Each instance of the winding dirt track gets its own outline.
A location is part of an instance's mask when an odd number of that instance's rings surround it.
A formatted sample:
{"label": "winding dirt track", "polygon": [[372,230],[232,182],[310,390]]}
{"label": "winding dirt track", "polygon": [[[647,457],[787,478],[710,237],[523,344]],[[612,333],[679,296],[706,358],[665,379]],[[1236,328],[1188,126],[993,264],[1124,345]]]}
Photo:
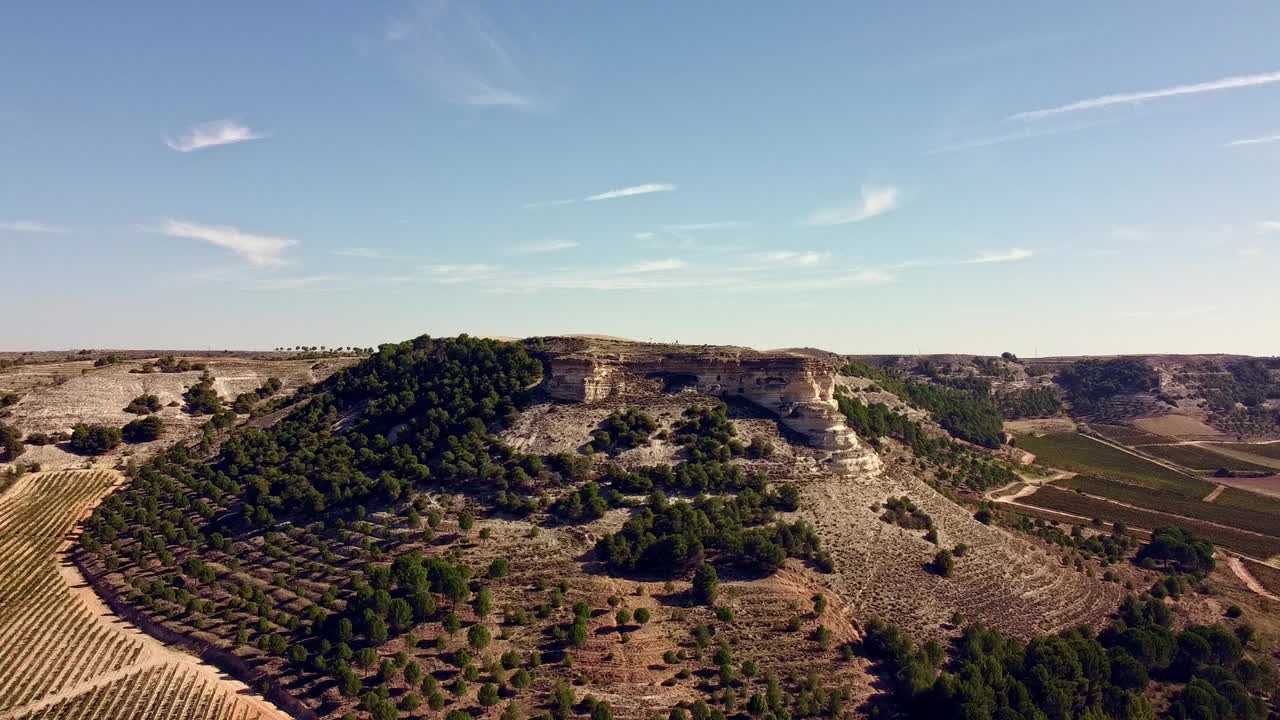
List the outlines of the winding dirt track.
{"label": "winding dirt track", "polygon": [[1228,556],[1228,564],[1233,572],[1250,590],[1259,595],[1270,600],[1280,602],[1280,598],[1265,589],[1244,566],[1240,558],[1233,556]]}
{"label": "winding dirt track", "polygon": [[[122,720],[148,720],[165,717],[174,720],[286,720],[289,716],[242,684],[197,658],[165,645],[112,613],[90,587],[67,555],[77,536],[71,530],[125,479],[113,470],[40,472],[25,477],[0,496],[0,665],[12,669],[0,682],[0,720],[25,719],[62,703],[68,712],[90,712],[92,716]],[[167,676],[157,706],[143,700],[159,694],[140,679]],[[119,701],[101,708],[102,698],[111,696]]]}

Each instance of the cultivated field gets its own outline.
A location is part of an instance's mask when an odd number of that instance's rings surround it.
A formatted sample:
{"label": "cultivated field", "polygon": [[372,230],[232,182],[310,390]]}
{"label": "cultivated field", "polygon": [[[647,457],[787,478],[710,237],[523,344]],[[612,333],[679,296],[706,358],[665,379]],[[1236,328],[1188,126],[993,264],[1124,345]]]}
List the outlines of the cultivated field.
{"label": "cultivated field", "polygon": [[1208,448],[1225,450],[1259,456],[1274,460],[1280,461],[1280,442],[1268,442],[1266,443],[1219,443],[1205,444]]}
{"label": "cultivated field", "polygon": [[1280,501],[1230,488],[1225,489],[1211,503],[1195,497],[1087,476],[1078,476],[1058,482],[1061,486],[1148,509],[1236,527],[1264,534],[1280,536]]}
{"label": "cultivated field", "polygon": [[1038,463],[1087,475],[1092,475],[1152,488],[1162,489],[1192,496],[1202,497],[1213,490],[1212,483],[1190,477],[1135,455],[1082,435],[1065,433],[1040,436],[1023,436],[1018,439],[1019,446],[1036,454]]}
{"label": "cultivated field", "polygon": [[65,471],[27,474],[0,497],[0,718],[67,718],[133,720],[168,717],[219,720],[281,717],[264,711],[267,707],[236,695],[244,686],[225,683],[215,671],[186,656],[168,649],[109,615],[63,557],[72,528],[120,478],[112,471]]}
{"label": "cultivated field", "polygon": [[1221,468],[1236,471],[1274,472],[1274,468],[1214,451],[1211,446],[1162,444],[1164,445],[1139,445],[1133,446],[1138,450],[1189,469],[1201,471],[1211,471]]}
{"label": "cultivated field", "polygon": [[1099,518],[1109,522],[1121,522],[1133,527],[1148,529],[1169,525],[1178,525],[1187,527],[1208,538],[1214,543],[1251,557],[1265,559],[1280,555],[1280,538],[1249,532],[1204,521],[1178,518],[1165,514],[1088,496],[1048,485],[1040,488],[1034,494],[1018,499],[1021,503],[1064,513],[1085,519]]}
{"label": "cultivated field", "polygon": [[1105,438],[1124,445],[1131,445],[1165,443],[1169,441],[1167,437],[1146,432],[1129,426],[1101,424],[1093,424],[1089,426],[1092,431]]}

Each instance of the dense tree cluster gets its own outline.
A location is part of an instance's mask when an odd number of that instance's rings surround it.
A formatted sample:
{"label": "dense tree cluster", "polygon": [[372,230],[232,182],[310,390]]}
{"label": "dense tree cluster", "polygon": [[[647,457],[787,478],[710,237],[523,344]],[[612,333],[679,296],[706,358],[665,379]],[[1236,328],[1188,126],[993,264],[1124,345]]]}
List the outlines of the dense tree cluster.
{"label": "dense tree cluster", "polygon": [[[685,447],[690,459],[695,462],[715,462],[727,463],[730,459],[745,455],[747,448],[736,436],[736,430],[728,415],[728,406],[722,401],[713,406],[693,406],[682,412],[682,419],[673,427],[672,440]],[[758,447],[757,452],[765,452]]]}
{"label": "dense tree cluster", "polygon": [[[319,512],[329,505],[352,505],[374,499],[399,500],[408,484],[433,480],[462,489],[491,486],[505,492],[524,488],[532,470],[541,471],[541,462],[526,461],[491,440],[488,427],[515,414],[515,397],[539,377],[540,365],[517,346],[463,337],[438,341],[425,337],[399,344],[385,345],[365,362],[335,375],[307,402],[269,430],[237,433],[224,445],[220,466],[230,479],[245,485],[244,497],[250,506],[300,507]],[[341,415],[360,405],[363,409],[350,432],[332,430]]]}
{"label": "dense tree cluster", "polygon": [[1190,626],[1175,634],[1169,610],[1159,598],[1142,603],[1130,597],[1121,608],[1117,619],[1095,637],[1086,627],[1034,639],[1025,644],[978,625],[965,629],[945,670],[946,653],[934,642],[918,648],[899,629],[878,621],[869,622],[864,646],[892,682],[904,715],[910,718],[962,718],[1055,719],[1105,717],[1139,720],[1154,717],[1154,709],[1144,692],[1154,680],[1175,686],[1167,716],[1181,719],[1260,720],[1266,716],[1265,696],[1275,689],[1274,669],[1245,655],[1241,637],[1219,626]]}
{"label": "dense tree cluster", "polygon": [[89,425],[81,423],[76,425],[73,429],[70,440],[70,447],[73,452],[86,455],[100,455],[118,446],[122,440],[122,433],[120,428],[98,425]]}
{"label": "dense tree cluster", "polygon": [[1135,559],[1141,563],[1169,570],[1196,575],[1205,575],[1212,571],[1215,565],[1214,554],[1214,545],[1208,540],[1197,535],[1190,530],[1175,526],[1168,526],[1154,529],[1150,541],[1140,549]]}
{"label": "dense tree cluster", "polygon": [[620,531],[603,536],[596,548],[611,569],[622,572],[638,572],[674,575],[710,559],[763,572],[772,572],[789,556],[812,559],[821,567],[829,569],[831,560],[820,548],[815,530],[805,521],[773,523],[775,505],[780,501],[777,496],[748,489],[730,497],[701,497],[693,502],[669,501],[659,490],[650,495],[647,504],[625,523]]}
{"label": "dense tree cluster", "polygon": [[[1224,373],[1222,367],[1210,361],[1205,361],[1202,365],[1190,367],[1196,372],[1194,380],[1202,389],[1203,394],[1211,409],[1220,414],[1231,413],[1240,405],[1249,413],[1265,414],[1265,404],[1267,400],[1280,398],[1280,378],[1273,373],[1280,368],[1280,358],[1246,358],[1227,362]],[[1179,378],[1185,383],[1192,378],[1184,375]]]}
{"label": "dense tree cluster", "polygon": [[[737,492],[750,488],[761,492],[767,484],[767,477],[760,473],[749,473],[740,466],[719,460],[690,460],[673,466],[662,464],[640,467],[631,472],[612,464],[605,466],[601,480],[626,493],[646,493],[658,489],[677,494],[696,495],[703,493]],[[731,453],[726,446],[721,446],[732,457]]]}
{"label": "dense tree cluster", "polygon": [[[519,346],[464,337],[444,340],[425,338],[382,347],[378,354],[304,393],[286,418],[267,429],[232,433],[212,461],[204,461],[181,443],[132,471],[130,487],[108,498],[87,522],[80,546],[109,570],[125,570],[131,601],[160,616],[199,625],[215,617],[240,617],[233,646],[249,645],[280,658],[305,674],[327,676],[343,697],[362,697],[362,706],[376,717],[394,717],[408,705],[386,702],[386,671],[366,679],[381,644],[423,621],[438,621],[449,636],[464,630],[469,648],[478,652],[492,639],[482,620],[491,610],[492,597],[464,564],[453,559],[396,553],[395,542],[374,542],[386,528],[367,523],[368,507],[402,510],[408,525],[431,536],[441,517],[414,488],[432,484],[493,499],[506,493],[520,499],[547,470],[540,458],[516,453],[490,434],[514,412],[516,398],[538,379],[542,367]],[[287,608],[274,605],[268,586],[245,580],[239,561],[246,555],[289,565],[288,575],[268,565],[254,565],[280,587],[303,571],[326,581],[298,589],[299,603]],[[424,701],[433,711],[445,706],[441,688],[417,669]],[[470,659],[459,663],[461,688],[479,675]],[[462,626],[457,606],[471,601],[474,620]],[[462,512],[457,523],[464,534],[472,527],[471,515]],[[399,662],[388,671],[414,677],[415,672]],[[304,547],[311,560],[293,556]]]}
{"label": "dense tree cluster", "polygon": [[206,370],[197,382],[187,389],[183,395],[185,412],[195,415],[205,415],[214,414],[222,409],[222,401],[214,386],[214,377]]}
{"label": "dense tree cluster", "polygon": [[25,447],[22,441],[22,436],[20,432],[8,424],[0,422],[0,461],[11,461],[15,459],[25,451]]}
{"label": "dense tree cluster", "polygon": [[571,523],[580,523],[593,521],[602,517],[611,505],[617,506],[619,500],[616,496],[616,491],[608,490],[609,498],[602,496],[598,484],[594,482],[588,482],[557,499],[548,509],[549,514],[562,522]]}
{"label": "dense tree cluster", "polygon": [[172,373],[179,373],[193,371],[206,371],[206,364],[201,362],[193,363],[185,359],[176,359],[173,355],[159,357],[155,362],[147,362],[129,372],[135,373],[148,374],[155,372]]}
{"label": "dense tree cluster", "polygon": [[947,386],[910,379],[901,379],[865,364],[854,362],[842,369],[843,374],[873,379],[884,389],[896,395],[904,401],[929,412],[936,422],[955,437],[989,448],[999,447],[1003,439],[1002,418],[990,395],[990,384],[980,378],[973,378],[970,385],[954,379],[948,381],[954,386]]}
{"label": "dense tree cluster", "polygon": [[124,412],[140,415],[145,415],[157,412],[162,408],[162,404],[158,396],[151,394],[144,394],[135,398],[124,408]]}
{"label": "dense tree cluster", "polygon": [[611,413],[592,434],[591,447],[598,452],[605,452],[629,449],[645,444],[657,429],[658,424],[655,419],[641,411],[631,408]]}
{"label": "dense tree cluster", "polygon": [[921,530],[933,529],[934,524],[932,518],[922,510],[918,508],[908,496],[888,498],[883,506],[884,511],[881,516],[881,521],[908,529]]}
{"label": "dense tree cluster", "polygon": [[1101,402],[1118,395],[1150,392],[1159,388],[1159,375],[1144,358],[1115,358],[1106,360],[1098,359],[1088,359],[1075,362],[1059,371],[1055,377],[1056,383],[1063,388],[1072,405],[1078,409],[1089,410]]}
{"label": "dense tree cluster", "polygon": [[238,394],[232,403],[232,410],[238,414],[248,414],[254,411],[259,402],[275,396],[283,386],[282,380],[275,377],[270,377],[256,390]]}
{"label": "dense tree cluster", "polygon": [[902,414],[895,412],[882,403],[867,404],[838,393],[836,399],[840,410],[857,434],[874,445],[883,437],[893,438],[910,447],[915,455],[938,466],[940,481],[977,491],[1006,485],[1017,480],[1017,475],[1005,464],[981,456],[970,449],[948,439],[931,437],[922,426]]}
{"label": "dense tree cluster", "polygon": [[[1109,533],[1095,532],[1087,535],[1081,525],[1073,525],[1069,533],[1063,530],[1054,523],[1040,518],[1032,518],[1019,514],[1013,514],[1012,527],[1022,532],[1033,535],[1053,544],[1074,549],[1087,556],[1097,557],[1105,564],[1116,563],[1126,557],[1138,545],[1133,537],[1128,534],[1123,523],[1115,523]],[[1101,527],[1101,521],[1096,521],[1095,527]]]}
{"label": "dense tree cluster", "polygon": [[956,437],[989,448],[999,447],[1003,439],[1002,418],[989,396],[976,394],[963,390],[931,384],[911,381],[906,384],[909,402],[928,411],[941,426]]}
{"label": "dense tree cluster", "polygon": [[1002,416],[1007,419],[1038,418],[1056,416],[1061,410],[1061,401],[1057,391],[1051,387],[1037,387],[1011,390],[995,394],[995,402]]}
{"label": "dense tree cluster", "polygon": [[130,443],[142,443],[156,440],[161,436],[163,429],[163,424],[161,420],[153,415],[148,416],[130,421],[121,430],[121,436],[124,441]]}

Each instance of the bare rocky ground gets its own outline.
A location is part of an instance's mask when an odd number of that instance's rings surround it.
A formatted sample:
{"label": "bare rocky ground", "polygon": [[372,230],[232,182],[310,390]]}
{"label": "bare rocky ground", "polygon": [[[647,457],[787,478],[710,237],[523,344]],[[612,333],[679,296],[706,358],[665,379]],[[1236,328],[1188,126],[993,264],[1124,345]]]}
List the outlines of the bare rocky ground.
{"label": "bare rocky ground", "polygon": [[[208,417],[192,416],[182,409],[182,394],[199,380],[202,371],[137,373],[132,371],[156,355],[95,368],[92,361],[60,362],[17,366],[0,371],[0,390],[19,393],[20,400],[8,409],[5,421],[26,435],[35,432],[68,432],[78,423],[122,426],[139,416],[123,411],[128,403],[142,394],[155,394],[163,406],[156,414],[166,426],[162,440],[138,445],[123,445],[99,458],[86,458],[67,452],[65,445],[29,446],[21,458],[22,463],[39,463],[44,469],[113,465],[132,456],[141,458],[176,441],[194,438]],[[205,357],[179,356],[207,365],[218,394],[228,402],[240,393],[255,390],[272,376],[284,381],[283,393],[290,393],[307,384],[318,382],[337,370],[358,361],[354,358],[282,359],[229,356]]]}

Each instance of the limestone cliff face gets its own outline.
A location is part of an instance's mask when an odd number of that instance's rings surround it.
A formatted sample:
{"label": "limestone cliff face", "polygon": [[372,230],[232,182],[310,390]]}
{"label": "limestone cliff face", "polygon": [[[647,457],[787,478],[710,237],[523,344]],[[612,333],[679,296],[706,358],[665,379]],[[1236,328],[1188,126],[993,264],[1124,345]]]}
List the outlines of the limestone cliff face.
{"label": "limestone cliff face", "polygon": [[795,353],[764,353],[734,348],[683,349],[639,344],[602,353],[589,349],[552,357],[545,387],[553,399],[591,403],[625,393],[629,378],[656,378],[714,396],[743,398],[776,414],[786,426],[806,437],[812,446],[832,452],[829,461],[838,471],[849,472],[878,472],[882,464],[875,452],[861,444],[838,410],[834,397],[836,370],[834,361]]}

